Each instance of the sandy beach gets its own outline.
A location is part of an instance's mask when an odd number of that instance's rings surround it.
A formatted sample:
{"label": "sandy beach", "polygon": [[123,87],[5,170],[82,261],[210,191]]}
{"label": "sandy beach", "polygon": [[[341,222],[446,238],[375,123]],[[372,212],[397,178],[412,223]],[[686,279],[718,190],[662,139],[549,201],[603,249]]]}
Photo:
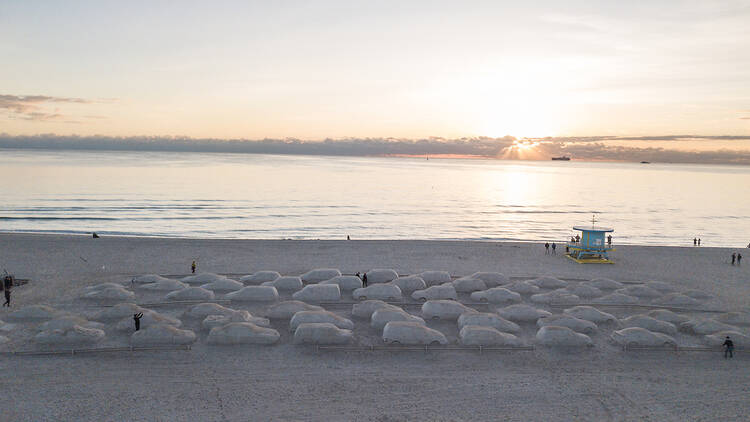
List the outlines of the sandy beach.
{"label": "sandy beach", "polygon": [[[56,356],[0,356],[7,401],[0,420],[380,420],[744,420],[750,410],[748,354],[739,352],[733,360],[724,360],[719,352],[624,351],[609,342],[604,332],[592,337],[595,347],[578,350],[560,350],[538,347],[532,351],[490,352],[457,351],[373,352],[327,352],[292,344],[288,325],[272,322],[282,337],[276,346],[207,346],[200,324],[183,319],[183,328],[194,330],[199,338],[191,350]],[[315,268],[337,268],[347,274],[390,267],[402,275],[440,269],[458,278],[479,271],[499,271],[514,279],[530,279],[546,275],[573,281],[604,277],[625,283],[664,281],[681,290],[699,289],[711,296],[699,309],[748,312],[750,261],[741,267],[729,265],[732,248],[620,246],[612,255],[615,265],[580,265],[565,258],[562,253],[547,256],[540,244],[445,241],[313,241],[129,238],[18,234],[1,234],[0,239],[0,266],[30,283],[13,289],[13,308],[1,308],[0,320],[24,306],[43,304],[87,317],[100,308],[79,298],[84,287],[106,282],[126,284],[136,274],[159,274],[176,278],[188,275],[191,260],[197,260],[199,271],[228,275],[232,278],[262,270],[273,270],[285,275],[298,275]],[[34,349],[31,326],[26,324],[6,336],[11,340],[0,347],[4,351]],[[382,344],[378,333],[365,322],[355,320],[354,341],[360,345]],[[457,339],[456,323],[428,322],[455,343]],[[156,302],[164,295],[136,290],[136,303]],[[128,336],[107,332],[106,346],[127,344]],[[188,306],[160,306],[158,311],[179,318]],[[679,334],[676,338],[681,345],[701,344],[696,337]],[[533,345],[535,327],[525,326],[520,337]],[[261,315],[266,305],[231,305]],[[326,308],[351,319],[351,305]],[[631,309],[605,309],[620,318],[636,313]],[[409,312],[418,313],[419,307],[405,307]],[[701,312],[686,312],[686,316],[700,316]]]}

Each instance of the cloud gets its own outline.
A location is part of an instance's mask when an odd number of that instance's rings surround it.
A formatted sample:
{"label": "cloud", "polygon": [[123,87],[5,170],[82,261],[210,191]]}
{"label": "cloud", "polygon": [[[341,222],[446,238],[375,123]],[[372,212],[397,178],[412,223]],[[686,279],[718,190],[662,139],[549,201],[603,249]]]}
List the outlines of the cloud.
{"label": "cloud", "polygon": [[33,95],[21,96],[4,94],[0,94],[0,111],[5,110],[10,118],[20,119],[32,121],[42,121],[59,120],[65,117],[63,114],[56,112],[45,112],[43,106],[49,103],[68,103],[87,104],[93,101],[80,98],[61,97],[57,97],[41,95]]}
{"label": "cloud", "polygon": [[[605,161],[725,164],[750,165],[750,147],[742,149],[750,140],[750,136],[697,136],[693,135],[621,137],[604,136],[527,139],[520,140],[513,137],[491,138],[485,137],[452,139],[438,138],[411,139],[391,138],[356,138],[313,140],[287,139],[230,139],[138,136],[130,137],[86,136],[62,136],[47,134],[28,136],[14,136],[0,133],[0,148],[78,150],[157,151],[317,155],[347,156],[459,156],[492,159],[502,158],[547,160],[551,157],[565,155],[581,161]],[[687,140],[698,142],[723,141],[736,141],[740,147],[735,149],[709,149],[705,147],[698,151],[664,147],[672,141]],[[652,141],[660,146],[644,147],[642,142],[632,146],[608,143],[612,141],[629,141]]]}

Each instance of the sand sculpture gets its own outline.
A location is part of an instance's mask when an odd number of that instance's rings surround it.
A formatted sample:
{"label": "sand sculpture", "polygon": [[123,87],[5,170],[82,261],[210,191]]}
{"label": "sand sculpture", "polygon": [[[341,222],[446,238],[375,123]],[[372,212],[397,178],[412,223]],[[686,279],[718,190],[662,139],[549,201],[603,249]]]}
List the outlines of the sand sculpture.
{"label": "sand sculpture", "polygon": [[196,336],[194,332],[190,330],[183,330],[171,325],[157,324],[135,332],[131,336],[131,344],[134,346],[169,345],[185,345],[194,343],[196,340]]}
{"label": "sand sculpture", "polygon": [[375,284],[364,288],[360,288],[353,291],[352,296],[357,300],[377,299],[381,300],[398,301],[402,300],[402,294],[401,290],[398,286],[391,284],[384,283],[382,284]]}
{"label": "sand sculpture", "polygon": [[613,332],[610,338],[615,343],[622,346],[637,346],[660,347],[677,347],[677,344],[674,338],[662,333],[653,332],[641,327],[630,327],[619,330]]}
{"label": "sand sculpture", "polygon": [[487,290],[488,287],[485,282],[479,279],[469,278],[460,278],[452,282],[454,287],[457,292],[465,293],[469,293],[477,291],[482,291]]}
{"label": "sand sculpture", "polygon": [[522,330],[516,323],[507,320],[494,313],[467,312],[459,315],[457,322],[459,330],[467,326],[477,326],[490,327],[503,332],[514,333],[518,333]]}
{"label": "sand sculpture", "polygon": [[580,285],[566,287],[565,289],[568,293],[573,294],[582,298],[593,298],[603,296],[604,294],[601,289],[589,285],[583,284],[578,284]]}
{"label": "sand sculpture", "polygon": [[345,344],[350,342],[352,338],[352,331],[347,329],[341,329],[330,323],[305,323],[298,326],[294,333],[294,344],[309,344],[328,345]]}
{"label": "sand sculpture", "polygon": [[299,290],[303,288],[303,283],[301,278],[296,276],[282,276],[273,281],[269,281],[261,284],[263,286],[270,286],[274,287],[278,290],[291,291],[295,291]]}
{"label": "sand sculpture", "polygon": [[461,314],[465,313],[478,312],[474,309],[466,306],[456,301],[450,300],[429,300],[423,304],[421,308],[424,319],[457,320]]}
{"label": "sand sculpture", "polygon": [[165,280],[170,280],[170,279],[154,274],[147,274],[143,275],[139,275],[132,278],[131,282],[135,284],[149,284],[154,283],[161,282]]}
{"label": "sand sculpture", "polygon": [[127,290],[121,286],[116,287],[109,287],[98,290],[91,291],[83,295],[82,298],[86,299],[97,300],[113,301],[132,300],[135,298],[135,294],[131,291]]}
{"label": "sand sculpture", "polygon": [[409,276],[407,277],[400,277],[394,280],[389,283],[399,287],[402,292],[412,292],[418,290],[422,290],[426,289],[427,285],[424,279],[418,276]]}
{"label": "sand sculpture", "polygon": [[98,284],[86,287],[83,290],[84,294],[96,291],[99,291],[108,288],[123,288],[124,286],[120,284],[110,282],[106,282],[104,283]]}
{"label": "sand sculpture", "polygon": [[368,278],[368,284],[387,283],[394,280],[398,278],[398,274],[395,270],[391,269],[372,269],[366,273]]}
{"label": "sand sculpture", "polygon": [[422,290],[417,290],[412,293],[411,297],[415,300],[419,301],[436,300],[457,300],[458,298],[454,285],[451,283],[446,283],[441,285],[432,286]]}
{"label": "sand sculpture", "polygon": [[732,325],[739,325],[746,326],[750,325],[750,313],[744,312],[729,312],[718,315],[715,319],[720,322]]}
{"label": "sand sculpture", "polygon": [[310,302],[341,301],[341,292],[339,286],[335,284],[313,284],[305,286],[302,290],[296,292],[292,295],[293,299]]}
{"label": "sand sculpture", "polygon": [[713,296],[710,295],[700,290],[696,290],[692,289],[690,290],[684,291],[683,294],[694,299],[699,300],[707,300],[712,299]]}
{"label": "sand sculpture", "polygon": [[640,301],[638,297],[616,292],[601,297],[592,299],[592,303],[611,304],[623,304],[621,305],[630,304],[636,304]]}
{"label": "sand sculpture", "polygon": [[228,314],[222,315],[209,315],[204,318],[201,324],[202,328],[208,330],[226,325],[230,323],[250,323],[262,327],[270,327],[270,322],[268,319],[254,316],[247,311],[243,310],[237,310]]}
{"label": "sand sculpture", "polygon": [[488,288],[497,287],[506,284],[510,283],[510,279],[505,275],[501,273],[497,272],[476,272],[468,276],[462,277],[463,278],[470,278],[479,280],[483,281]]}
{"label": "sand sculpture", "polygon": [[668,306],[680,306],[691,307],[700,306],[701,302],[695,299],[680,293],[670,293],[661,298],[654,301],[656,303]]}
{"label": "sand sculpture", "polygon": [[557,326],[544,326],[537,331],[536,338],[538,344],[551,347],[589,347],[593,346],[593,342],[590,337],[584,334],[578,333],[567,327]]}
{"label": "sand sculpture", "polygon": [[271,319],[291,319],[294,314],[303,311],[320,311],[325,309],[316,305],[307,304],[305,302],[294,300],[284,301],[271,306],[266,313],[266,316]]}
{"label": "sand sculpture", "polygon": [[528,281],[516,281],[511,283],[504,285],[502,287],[514,292],[518,293],[522,295],[528,295],[535,294],[540,292],[540,288],[537,286],[532,284]]}
{"label": "sand sculpture", "polygon": [[200,286],[201,288],[212,291],[236,291],[246,286],[242,283],[228,278],[224,278]]}
{"label": "sand sculpture", "polygon": [[362,281],[359,277],[355,276],[348,276],[340,275],[332,278],[321,282],[320,284],[334,284],[338,285],[341,291],[350,291],[354,290],[363,286]]}
{"label": "sand sculpture", "polygon": [[588,335],[592,335],[598,331],[598,328],[596,324],[590,321],[582,319],[569,315],[552,315],[540,318],[537,321],[537,327],[552,326],[560,326],[569,328],[574,331]]}
{"label": "sand sculpture", "polygon": [[290,326],[290,331],[294,332],[300,324],[309,323],[330,323],[341,329],[353,330],[354,326],[352,321],[329,311],[321,310],[323,311],[302,311],[297,313],[291,318],[289,326]]}
{"label": "sand sculpture", "polygon": [[550,276],[544,276],[531,280],[530,283],[535,285],[540,288],[545,289],[557,289],[567,287],[568,283],[564,281],[554,277]]}
{"label": "sand sculpture", "polygon": [[735,348],[741,348],[745,349],[750,348],[750,337],[746,334],[736,331],[721,331],[713,334],[704,336],[704,342],[710,346],[715,347],[721,347],[726,339],[728,335],[734,344]]}
{"label": "sand sculpture", "polygon": [[162,291],[171,291],[180,290],[189,287],[189,285],[180,281],[171,279],[163,278],[159,278],[161,279],[151,283],[144,284],[137,286],[140,288],[145,290]]}
{"label": "sand sculpture", "polygon": [[541,293],[535,294],[530,297],[530,301],[535,303],[546,304],[575,305],[580,303],[580,298],[576,295],[570,293],[566,291],[561,291],[557,290],[551,292],[545,293]]}
{"label": "sand sculpture", "polygon": [[382,308],[401,309],[401,308],[387,303],[383,301],[379,300],[367,300],[360,303],[354,304],[352,307],[352,316],[359,318],[370,319],[373,313],[377,310]]}
{"label": "sand sculpture", "polygon": [[278,292],[275,287],[267,286],[257,286],[253,285],[251,286],[246,286],[239,290],[226,294],[225,297],[233,301],[251,301],[272,302],[278,300]]}
{"label": "sand sculpture", "polygon": [[400,308],[382,308],[375,311],[374,312],[371,317],[371,327],[381,331],[387,323],[393,321],[410,321],[425,324],[425,321],[421,318],[410,314]]}
{"label": "sand sculpture", "polygon": [[171,301],[192,300],[211,300],[215,298],[214,292],[208,290],[201,287],[190,287],[183,289],[174,291],[169,293],[165,296],[165,300]]}
{"label": "sand sculpture", "polygon": [[202,319],[210,315],[228,315],[235,311],[234,310],[215,303],[202,303],[193,306],[184,312],[184,316],[189,317],[195,318]]}
{"label": "sand sculpture", "polygon": [[328,280],[332,278],[337,277],[342,275],[339,269],[327,268],[321,268],[317,269],[314,269],[305,273],[300,276],[302,280],[306,283],[318,283],[322,281]]}
{"label": "sand sculpture", "polygon": [[259,271],[252,274],[241,277],[239,281],[246,284],[253,285],[259,285],[265,282],[273,281],[281,276],[278,272],[274,271]]}
{"label": "sand sculpture", "polygon": [[130,317],[134,314],[149,311],[133,303],[121,303],[105,309],[96,313],[92,319],[96,321],[118,321],[126,317]]}
{"label": "sand sculpture", "polygon": [[658,309],[647,312],[646,315],[659,320],[669,322],[677,326],[681,324],[690,320],[690,318],[686,316],[678,314],[668,310],[661,309]]}
{"label": "sand sculpture", "polygon": [[182,282],[193,285],[201,285],[211,283],[222,280],[227,279],[227,277],[213,273],[203,273],[187,276],[181,279]]}
{"label": "sand sculpture", "polygon": [[509,303],[514,303],[521,302],[522,299],[520,293],[514,292],[502,287],[495,287],[487,290],[474,292],[470,295],[471,300],[477,302],[485,302],[498,304]]}
{"label": "sand sculpture", "polygon": [[81,317],[73,315],[63,315],[47,321],[39,325],[37,329],[41,331],[56,330],[67,330],[72,329],[75,325],[85,328],[103,329],[105,324],[89,321]]}
{"label": "sand sculpture", "polygon": [[535,322],[542,317],[551,315],[551,313],[525,304],[517,304],[497,309],[497,313],[502,317],[508,320],[516,322]]}
{"label": "sand sculpture", "polygon": [[671,284],[666,282],[658,281],[650,281],[645,284],[645,286],[663,293],[670,293],[676,291],[675,287]]}
{"label": "sand sculpture", "polygon": [[677,329],[675,325],[666,321],[662,321],[646,315],[634,315],[620,320],[623,327],[638,327],[646,329],[653,332],[658,332],[670,335],[674,335],[677,333]]}
{"label": "sand sculpture", "polygon": [[648,287],[644,285],[634,285],[619,289],[614,292],[631,296],[635,296],[641,298],[654,298],[662,296],[663,293],[655,289]]}
{"label": "sand sculpture", "polygon": [[[150,310],[143,311],[143,316],[140,320],[140,327],[143,329],[156,325],[171,325],[177,327],[181,326],[182,322],[176,318]],[[115,327],[116,330],[125,332],[134,330],[134,324],[133,315],[131,314],[118,322]]]}
{"label": "sand sculpture", "polygon": [[519,338],[512,334],[498,331],[494,328],[486,326],[481,326],[469,325],[462,328],[459,332],[460,343],[465,346],[485,346],[508,347],[514,347],[523,346],[523,342]]}
{"label": "sand sculpture", "polygon": [[51,345],[64,345],[68,346],[79,345],[88,345],[96,343],[102,340],[105,336],[105,332],[101,329],[80,327],[79,325],[74,325],[67,328],[46,330],[40,332],[34,336],[34,341],[40,344]]}
{"label": "sand sculpture", "polygon": [[416,275],[419,277],[426,283],[426,286],[437,285],[453,281],[450,275],[447,271],[425,271]]}
{"label": "sand sculpture", "polygon": [[597,288],[601,290],[613,290],[622,288],[625,286],[621,283],[607,278],[598,278],[590,281],[585,282],[581,283],[587,285]]}
{"label": "sand sculpture", "polygon": [[394,321],[386,324],[383,330],[383,339],[385,343],[390,344],[417,345],[443,345],[448,344],[448,340],[441,332],[427,327],[423,324],[418,322],[400,321]]}
{"label": "sand sculpture", "polygon": [[723,331],[740,331],[737,327],[730,325],[711,319],[695,319],[681,324],[679,327],[680,331],[692,334],[701,335],[708,335]]}
{"label": "sand sculpture", "polygon": [[251,344],[270,345],[275,343],[280,339],[280,334],[274,329],[259,326],[249,322],[232,322],[221,326],[217,326],[211,329],[207,338],[207,343],[219,345],[228,345]]}
{"label": "sand sculpture", "polygon": [[25,322],[42,321],[51,319],[58,315],[58,311],[51,307],[44,305],[28,305],[3,317],[9,321],[18,322]]}
{"label": "sand sculpture", "polygon": [[577,306],[563,310],[564,314],[570,315],[575,317],[593,322],[597,324],[606,323],[617,323],[617,318],[610,314],[599,310],[590,306]]}

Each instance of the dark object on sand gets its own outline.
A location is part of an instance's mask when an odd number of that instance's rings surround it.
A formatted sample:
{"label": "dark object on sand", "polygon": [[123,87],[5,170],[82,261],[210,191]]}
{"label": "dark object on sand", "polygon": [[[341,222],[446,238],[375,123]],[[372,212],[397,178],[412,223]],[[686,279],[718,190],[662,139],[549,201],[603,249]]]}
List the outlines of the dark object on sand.
{"label": "dark object on sand", "polygon": [[95,232],[93,232],[92,235],[93,238],[99,238],[99,235]]}
{"label": "dark object on sand", "polygon": [[134,314],[133,318],[135,323],[135,331],[139,331],[140,327],[140,320],[143,316],[143,313],[137,313],[139,314]]}

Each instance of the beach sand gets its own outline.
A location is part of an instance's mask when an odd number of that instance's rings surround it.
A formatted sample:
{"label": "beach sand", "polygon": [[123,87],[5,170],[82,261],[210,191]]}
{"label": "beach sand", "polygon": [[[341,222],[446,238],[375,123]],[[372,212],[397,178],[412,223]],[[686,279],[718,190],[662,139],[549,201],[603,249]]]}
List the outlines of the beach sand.
{"label": "beach sand", "polygon": [[[0,420],[393,420],[745,420],[750,412],[748,354],[739,352],[733,360],[724,360],[718,352],[626,352],[608,343],[605,335],[594,336],[595,348],[572,351],[538,348],[533,351],[493,352],[454,351],[378,352],[318,352],[312,347],[292,346],[289,330],[282,325],[273,325],[282,335],[279,345],[217,347],[204,344],[206,334],[193,322],[183,321],[201,337],[190,351],[146,352],[58,356],[0,356],[3,390],[7,398]],[[738,268],[728,264],[732,249],[718,248],[620,246],[612,255],[615,265],[580,265],[558,255],[546,256],[542,245],[528,243],[440,241],[337,241],[215,240],[65,236],[59,235],[0,234],[0,266],[30,282],[13,290],[13,310],[29,304],[45,304],[87,316],[97,308],[79,299],[83,287],[104,282],[126,282],[138,274],[188,275],[191,260],[197,259],[199,272],[246,274],[259,270],[275,270],[286,275],[297,275],[314,268],[334,267],[345,273],[390,267],[403,274],[442,269],[457,277],[479,271],[499,271],[513,277],[530,278],[545,275],[571,279],[611,278],[621,282],[660,280],[682,289],[699,289],[714,296],[704,307],[727,311],[748,311],[750,264]],[[359,345],[380,344],[378,334],[363,321],[356,321],[355,340]],[[34,345],[20,337],[3,346],[3,350],[29,350]],[[456,324],[430,322],[455,342]],[[171,305],[156,310],[179,317],[186,306]],[[162,294],[144,294],[137,290],[139,303],[156,301]],[[351,306],[337,306],[329,309],[350,318]],[[532,342],[535,327],[524,327],[523,338]],[[109,343],[127,345],[127,336],[108,338]],[[262,315],[262,306],[238,306]],[[0,320],[10,311],[3,307]],[[614,310],[619,318],[627,311]]]}

